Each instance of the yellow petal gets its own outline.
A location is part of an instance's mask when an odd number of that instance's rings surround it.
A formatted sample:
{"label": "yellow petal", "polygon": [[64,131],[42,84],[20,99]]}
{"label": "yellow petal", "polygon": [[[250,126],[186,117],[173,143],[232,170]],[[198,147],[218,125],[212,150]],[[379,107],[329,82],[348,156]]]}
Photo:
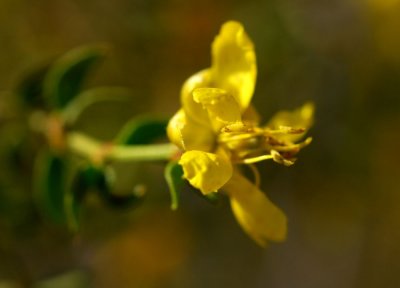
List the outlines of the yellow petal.
{"label": "yellow petal", "polygon": [[206,126],[210,126],[208,114],[203,108],[201,104],[197,103],[193,100],[193,96],[192,93],[194,89],[202,87],[210,87],[210,74],[208,69],[199,72],[195,74],[185,81],[181,91],[181,100],[183,108],[189,117],[199,124]]}
{"label": "yellow petal", "polygon": [[234,98],[224,90],[217,88],[198,88],[193,91],[193,98],[195,102],[201,104],[208,113],[209,119],[214,130],[214,131],[219,132],[222,127],[241,121],[241,115],[240,108],[238,104]]}
{"label": "yellow petal", "polygon": [[214,85],[210,86],[225,89],[235,97],[240,106],[242,111],[247,108],[251,100],[255,87],[257,70],[256,65],[256,58],[253,44],[247,35],[243,27],[240,23],[233,21],[228,21],[222,27],[220,33],[215,39],[212,45],[212,57],[211,80]]}
{"label": "yellow petal", "polygon": [[268,240],[275,241],[281,241],[285,240],[287,232],[287,220],[285,214],[267,198],[265,194],[261,191],[253,184],[238,172],[234,172],[231,180],[222,188],[226,191],[230,198],[232,210],[238,222],[247,234],[260,245],[264,247],[267,243]]}
{"label": "yellow petal", "polygon": [[173,143],[183,150],[193,150],[210,151],[214,145],[215,136],[212,130],[208,127],[198,124],[189,118],[181,108],[171,119],[168,124],[167,129],[167,134],[171,142]]}
{"label": "yellow petal", "polygon": [[[281,111],[274,115],[268,124],[267,127],[274,129],[278,129],[282,126],[290,127],[295,128],[303,128],[307,130],[312,126],[314,117],[314,103],[308,102],[300,107],[292,111]],[[305,135],[306,131],[303,133],[295,134],[287,133],[283,133],[280,135],[273,136],[279,140],[290,142],[295,142],[301,139]]]}
{"label": "yellow petal", "polygon": [[184,153],[181,157],[179,163],[182,167],[184,172],[184,178],[188,180],[192,186],[198,189],[204,194],[215,192],[223,186],[232,176],[232,166],[228,158],[216,154],[193,150]]}

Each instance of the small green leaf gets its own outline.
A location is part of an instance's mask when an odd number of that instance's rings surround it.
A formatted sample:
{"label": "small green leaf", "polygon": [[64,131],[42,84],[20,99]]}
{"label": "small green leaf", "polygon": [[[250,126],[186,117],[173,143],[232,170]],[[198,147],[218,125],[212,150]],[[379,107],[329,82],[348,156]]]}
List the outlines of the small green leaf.
{"label": "small green leaf", "polygon": [[41,108],[46,107],[46,100],[43,96],[43,81],[49,69],[50,65],[45,65],[27,73],[27,74],[18,85],[16,89],[16,93],[20,98],[23,104],[31,108]]}
{"label": "small green leaf", "polygon": [[165,169],[164,175],[169,188],[171,199],[171,208],[172,210],[176,210],[178,208],[179,204],[179,192],[182,188],[184,182],[183,179],[183,170],[181,166],[182,165],[179,165],[177,161],[173,161],[168,163]]}
{"label": "small green leaf", "polygon": [[121,87],[96,87],[80,92],[78,96],[69,102],[69,103],[62,112],[63,118],[67,125],[73,125],[86,110],[90,107],[97,104],[107,102],[113,103],[118,102],[126,102],[131,101],[132,97],[132,91],[129,89]]}
{"label": "small green leaf", "polygon": [[80,216],[81,212],[82,204],[91,184],[87,179],[87,169],[78,169],[73,177],[71,185],[69,190],[65,197],[65,205],[64,207],[66,212],[67,218],[67,223],[69,228],[74,231],[78,231],[80,224]]}
{"label": "small green leaf", "polygon": [[65,159],[47,150],[39,154],[35,168],[35,175],[34,182],[35,180],[36,199],[39,206],[43,213],[56,223],[65,223],[64,202],[66,179],[66,163]]}
{"label": "small green leaf", "polygon": [[79,228],[79,217],[81,206],[85,196],[89,191],[93,191],[99,193],[99,196],[109,205],[113,207],[120,208],[129,207],[140,202],[144,196],[139,189],[133,189],[132,192],[116,194],[114,190],[113,171],[108,167],[100,167],[89,164],[78,170],[75,176],[69,198],[67,202],[68,221],[72,229],[75,230]]}
{"label": "small green leaf", "polygon": [[98,171],[100,172],[97,177],[95,186],[100,195],[105,202],[111,206],[117,208],[122,208],[129,207],[142,201],[144,195],[144,191],[139,190],[135,189],[126,193],[116,193],[114,190],[114,171],[110,168],[103,171]]}
{"label": "small green leaf", "polygon": [[139,117],[133,119],[126,124],[121,130],[115,142],[119,144],[130,145],[137,145],[148,144],[157,139],[161,137],[165,137],[166,133],[166,129],[168,122],[167,120],[153,119],[145,117]]}
{"label": "small green leaf", "polygon": [[80,90],[86,75],[95,63],[97,63],[104,56],[105,52],[104,47],[97,46],[99,47],[82,47],[69,52],[55,62],[50,68],[44,80],[43,89],[44,94],[53,107],[61,109],[65,107],[72,99],[76,97]]}
{"label": "small green leaf", "polygon": [[[86,195],[91,191],[103,193],[108,193],[109,188],[108,184],[104,180],[104,172],[102,167],[96,167],[91,164],[86,164],[86,165],[79,167],[75,173],[68,193],[65,200],[65,208],[67,216],[67,222],[70,229],[74,231],[78,231],[80,224],[80,216],[82,208],[83,203]],[[104,189],[108,192],[103,192]]]}

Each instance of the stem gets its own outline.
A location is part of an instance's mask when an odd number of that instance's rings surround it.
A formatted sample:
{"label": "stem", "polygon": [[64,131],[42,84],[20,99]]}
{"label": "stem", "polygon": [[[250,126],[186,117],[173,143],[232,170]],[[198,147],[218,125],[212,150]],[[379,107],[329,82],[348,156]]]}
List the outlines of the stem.
{"label": "stem", "polygon": [[82,156],[92,159],[99,155],[106,150],[105,157],[107,160],[128,161],[145,161],[164,160],[168,160],[172,158],[172,156],[178,152],[178,148],[174,145],[169,143],[163,144],[141,145],[111,145],[107,147],[107,144],[102,143],[84,134],[76,132],[72,132],[67,134],[67,145],[72,151]]}

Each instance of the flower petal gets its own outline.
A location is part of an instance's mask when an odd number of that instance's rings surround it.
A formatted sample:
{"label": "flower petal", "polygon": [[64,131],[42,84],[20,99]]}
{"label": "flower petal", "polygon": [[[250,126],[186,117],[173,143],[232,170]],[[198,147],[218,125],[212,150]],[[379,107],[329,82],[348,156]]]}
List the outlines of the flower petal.
{"label": "flower petal", "polygon": [[215,192],[223,186],[232,176],[232,166],[228,158],[227,158],[222,155],[193,150],[184,153],[181,157],[179,163],[182,167],[184,172],[184,178],[188,180],[192,186],[198,189],[204,194]]}
{"label": "flower petal", "polygon": [[264,193],[262,192],[253,184],[238,172],[234,172],[231,179],[223,188],[229,196],[232,210],[238,222],[246,233],[261,246],[266,246],[267,240],[276,241],[281,241],[285,240],[287,232],[287,219],[284,213],[268,199]]}
{"label": "flower petal", "polygon": [[242,111],[247,108],[251,100],[255,87],[257,70],[256,63],[256,58],[253,44],[247,35],[243,27],[239,22],[229,21],[222,26],[220,33],[215,39],[212,45],[212,57],[211,78],[213,85],[209,87],[218,87],[226,90],[234,96],[241,107]]}
{"label": "flower petal", "polygon": [[183,108],[189,117],[199,124],[206,126],[210,126],[208,114],[203,108],[201,104],[197,103],[194,101],[192,93],[194,89],[202,87],[210,87],[210,76],[209,69],[205,69],[193,75],[188,79],[185,82],[182,88],[181,93],[181,100]]}
{"label": "flower petal", "polygon": [[213,132],[209,127],[198,124],[186,115],[184,111],[181,108],[170,120],[168,124],[167,130],[167,134],[171,142],[173,143],[183,150],[193,150],[210,151],[214,145],[214,136]]}
{"label": "flower petal", "polygon": [[195,102],[201,104],[208,113],[209,119],[215,132],[219,132],[222,127],[241,121],[241,115],[240,108],[234,97],[229,94],[224,90],[217,88],[198,88],[193,91],[193,98]]}
{"label": "flower petal", "polygon": [[[274,129],[278,129],[283,126],[287,127],[298,128],[303,128],[307,130],[312,126],[314,118],[314,103],[308,102],[302,106],[292,111],[281,111],[275,114],[269,122],[267,127]],[[273,136],[281,141],[290,142],[295,142],[301,139],[305,135],[306,131],[298,134],[284,133]]]}

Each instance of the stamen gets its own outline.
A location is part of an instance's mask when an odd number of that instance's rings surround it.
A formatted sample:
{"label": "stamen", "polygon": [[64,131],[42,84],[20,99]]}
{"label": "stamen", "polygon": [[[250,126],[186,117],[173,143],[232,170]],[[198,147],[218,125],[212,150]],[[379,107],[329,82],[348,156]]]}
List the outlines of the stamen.
{"label": "stamen", "polygon": [[266,128],[264,129],[267,133],[271,135],[278,134],[300,134],[305,132],[307,130],[304,128],[295,128],[288,126],[279,126],[278,129],[272,129]]}
{"label": "stamen", "polygon": [[254,127],[251,129],[246,129],[246,131],[242,131],[238,130],[234,131],[225,129],[219,136],[219,142],[222,143],[233,141],[243,140],[259,136],[265,136],[267,137],[272,135],[281,134],[300,134],[306,131],[304,128],[295,128],[287,126],[280,126],[279,129],[274,129]]}
{"label": "stamen", "polygon": [[282,152],[297,152],[301,149],[308,145],[312,142],[312,137],[309,137],[302,142],[295,144],[280,146],[271,145],[271,149],[272,148],[275,150]]}
{"label": "stamen", "polygon": [[[252,138],[259,135],[262,135],[262,133],[255,133],[257,132],[250,133],[232,132],[233,133],[220,134],[219,138],[219,142],[222,143],[226,143],[232,141],[244,140]],[[235,135],[232,135],[233,134]]]}
{"label": "stamen", "polygon": [[293,143],[289,141],[283,141],[274,135],[283,134],[299,134],[305,132],[305,128],[294,128],[286,126],[279,126],[278,130],[273,129],[256,127],[251,127],[235,124],[222,128],[218,138],[218,143],[222,144],[227,150],[231,151],[232,155],[232,160],[237,163],[251,164],[266,160],[273,160],[278,163],[288,166],[293,165],[295,160],[293,156],[299,152],[304,147],[310,144],[313,139],[310,137],[299,143]]}
{"label": "stamen", "polygon": [[279,152],[275,150],[271,150],[271,155],[274,161],[280,164],[282,164],[286,166],[290,166],[294,164],[294,159],[293,161],[291,160],[285,159]]}
{"label": "stamen", "polygon": [[247,164],[251,164],[256,163],[261,161],[273,159],[273,156],[271,155],[263,155],[259,156],[245,159],[243,159],[243,163]]}
{"label": "stamen", "polygon": [[254,155],[259,155],[264,154],[265,150],[260,148],[258,149],[247,150],[237,151],[236,154],[239,159],[243,159],[249,157],[250,159],[252,154],[254,158],[256,156]]}

